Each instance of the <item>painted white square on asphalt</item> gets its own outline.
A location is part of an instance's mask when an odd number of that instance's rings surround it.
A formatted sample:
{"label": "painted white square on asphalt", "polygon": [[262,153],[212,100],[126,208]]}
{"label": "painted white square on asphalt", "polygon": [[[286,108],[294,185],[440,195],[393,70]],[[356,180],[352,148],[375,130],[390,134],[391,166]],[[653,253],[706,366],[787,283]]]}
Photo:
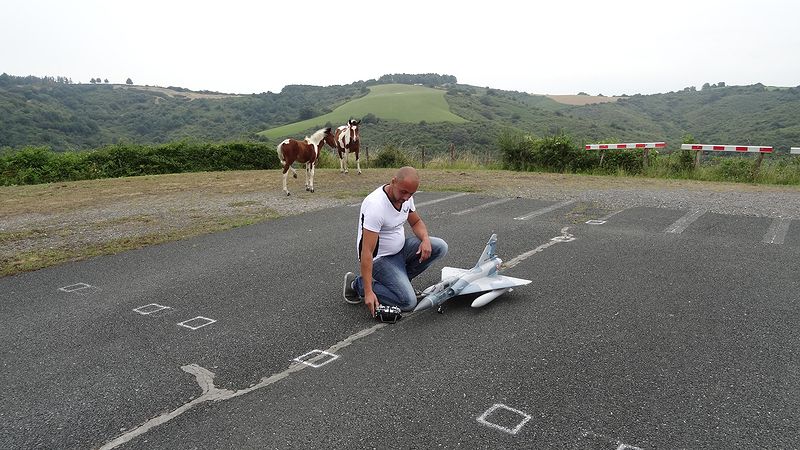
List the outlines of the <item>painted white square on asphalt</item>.
{"label": "painted white square on asphalt", "polygon": [[495,404],[476,419],[478,422],[488,426],[510,434],[516,434],[531,418],[531,416],[522,411],[509,407],[503,404]]}
{"label": "painted white square on asphalt", "polygon": [[66,286],[60,288],[58,289],[64,292],[74,292],[94,287],[90,285],[85,283],[77,283],[72,285]]}
{"label": "painted white square on asphalt", "polygon": [[178,325],[188,328],[192,330],[196,330],[198,329],[216,322],[216,320],[208,318],[201,316],[199,316],[194,318],[178,323]]}
{"label": "painted white square on asphalt", "polygon": [[[314,368],[318,368],[338,358],[340,356],[331,353],[320,350],[315,349],[305,354],[293,359],[293,361],[308,365]],[[320,358],[323,361],[315,363],[310,361]],[[325,357],[325,359],[321,358]]]}
{"label": "painted white square on asphalt", "polygon": [[147,305],[142,306],[133,309],[133,311],[143,315],[147,315],[166,309],[170,309],[170,307],[157,304],[158,303],[152,303]]}

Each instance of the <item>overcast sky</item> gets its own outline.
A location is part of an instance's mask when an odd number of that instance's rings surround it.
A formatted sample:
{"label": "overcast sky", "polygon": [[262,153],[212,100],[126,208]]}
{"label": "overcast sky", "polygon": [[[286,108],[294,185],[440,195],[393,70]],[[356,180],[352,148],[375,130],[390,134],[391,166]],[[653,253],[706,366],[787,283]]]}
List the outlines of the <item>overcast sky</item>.
{"label": "overcast sky", "polygon": [[287,84],[335,85],[376,78],[389,73],[434,73],[455,75],[460,83],[540,94],[575,94],[579,92],[608,95],[661,93],[723,81],[729,85],[762,84],[776,86],[800,86],[800,0],[673,0],[669,1],[625,0],[580,0],[543,2],[520,0],[471,1],[403,0],[388,1],[222,0],[215,1],[129,0],[1,0],[0,11],[0,71],[13,75],[65,76],[83,84],[96,77],[122,84],[129,76],[134,83],[236,93],[278,92]]}

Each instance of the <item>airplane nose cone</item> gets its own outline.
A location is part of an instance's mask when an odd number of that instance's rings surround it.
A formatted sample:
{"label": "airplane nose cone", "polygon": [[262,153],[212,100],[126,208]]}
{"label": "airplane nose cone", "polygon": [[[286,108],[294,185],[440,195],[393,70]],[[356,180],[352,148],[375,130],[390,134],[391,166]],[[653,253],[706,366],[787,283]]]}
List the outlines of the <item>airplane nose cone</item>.
{"label": "airplane nose cone", "polygon": [[415,312],[424,310],[429,308],[433,306],[433,305],[430,299],[426,297],[419,302],[413,311]]}

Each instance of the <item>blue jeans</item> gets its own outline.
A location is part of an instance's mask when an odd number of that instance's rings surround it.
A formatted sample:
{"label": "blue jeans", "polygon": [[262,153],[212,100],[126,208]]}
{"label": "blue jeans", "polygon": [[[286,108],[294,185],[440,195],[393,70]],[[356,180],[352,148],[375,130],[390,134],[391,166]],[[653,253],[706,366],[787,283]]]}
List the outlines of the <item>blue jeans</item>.
{"label": "blue jeans", "polygon": [[[415,291],[411,284],[411,280],[427,269],[434,262],[447,254],[448,246],[444,240],[434,237],[430,237],[432,250],[431,255],[426,261],[420,262],[417,252],[421,242],[415,235],[406,238],[403,249],[395,255],[385,256],[373,261],[373,289],[381,305],[397,306],[403,311],[413,310],[417,303]],[[354,287],[360,296],[364,297],[363,278],[359,275],[354,282]]]}

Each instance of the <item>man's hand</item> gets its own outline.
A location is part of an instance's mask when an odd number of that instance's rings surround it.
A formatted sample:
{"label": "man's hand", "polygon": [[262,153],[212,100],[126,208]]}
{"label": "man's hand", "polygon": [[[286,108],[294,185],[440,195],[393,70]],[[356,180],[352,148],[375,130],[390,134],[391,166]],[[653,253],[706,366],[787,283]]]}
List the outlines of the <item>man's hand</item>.
{"label": "man's hand", "polygon": [[372,318],[375,316],[375,312],[377,308],[380,304],[378,301],[377,297],[374,292],[368,292],[370,293],[365,293],[364,302],[368,309]]}
{"label": "man's hand", "polygon": [[419,262],[423,262],[428,259],[431,255],[432,251],[432,247],[431,243],[429,239],[424,239],[426,240],[421,241],[420,245],[416,254],[421,256]]}

